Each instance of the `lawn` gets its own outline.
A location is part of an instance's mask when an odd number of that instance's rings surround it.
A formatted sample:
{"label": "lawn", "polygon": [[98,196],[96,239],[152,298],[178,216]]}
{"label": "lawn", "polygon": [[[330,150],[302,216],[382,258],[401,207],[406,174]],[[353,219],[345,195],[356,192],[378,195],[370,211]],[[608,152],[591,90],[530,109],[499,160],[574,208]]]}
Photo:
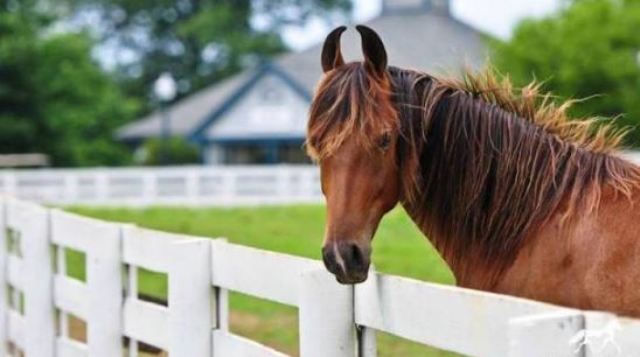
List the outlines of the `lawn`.
{"label": "lawn", "polygon": [[[75,207],[68,210],[81,214],[102,219],[121,222],[132,222],[144,227],[171,232],[208,237],[225,237],[231,242],[264,249],[319,259],[324,223],[324,206],[288,206],[278,207],[215,209],[167,208],[163,207],[144,209],[111,209]],[[429,243],[415,227],[402,209],[395,209],[386,216],[380,226],[373,243],[373,262],[378,271],[429,281],[448,284],[453,283],[453,276]],[[239,294],[231,294],[231,329],[237,333],[244,335],[292,355],[297,355],[297,313],[296,309]],[[447,356],[452,355],[383,334],[379,334],[379,356]],[[150,272],[141,272],[139,284],[141,292],[162,298],[166,295],[166,277]],[[82,278],[83,260],[77,253],[69,252],[68,257],[70,273]]]}

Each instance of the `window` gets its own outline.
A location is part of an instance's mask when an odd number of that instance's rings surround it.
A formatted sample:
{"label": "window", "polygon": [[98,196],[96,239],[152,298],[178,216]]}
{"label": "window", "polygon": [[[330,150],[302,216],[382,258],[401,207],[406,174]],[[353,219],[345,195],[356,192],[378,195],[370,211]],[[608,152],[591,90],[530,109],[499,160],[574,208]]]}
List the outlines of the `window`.
{"label": "window", "polygon": [[261,96],[261,101],[266,105],[281,105],[283,101],[283,94],[281,89],[276,84],[272,83],[267,85],[262,89]]}

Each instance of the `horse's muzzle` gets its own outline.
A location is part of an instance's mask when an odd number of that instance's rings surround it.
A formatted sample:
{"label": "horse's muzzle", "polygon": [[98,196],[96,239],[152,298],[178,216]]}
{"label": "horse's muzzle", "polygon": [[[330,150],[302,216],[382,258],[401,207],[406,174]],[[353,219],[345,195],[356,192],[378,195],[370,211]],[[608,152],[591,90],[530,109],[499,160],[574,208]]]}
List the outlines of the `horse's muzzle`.
{"label": "horse's muzzle", "polygon": [[370,248],[368,244],[364,247],[358,244],[350,242],[333,242],[326,245],[322,248],[322,254],[324,263],[327,269],[336,276],[338,282],[344,284],[354,284],[363,282],[367,279],[370,262]]}

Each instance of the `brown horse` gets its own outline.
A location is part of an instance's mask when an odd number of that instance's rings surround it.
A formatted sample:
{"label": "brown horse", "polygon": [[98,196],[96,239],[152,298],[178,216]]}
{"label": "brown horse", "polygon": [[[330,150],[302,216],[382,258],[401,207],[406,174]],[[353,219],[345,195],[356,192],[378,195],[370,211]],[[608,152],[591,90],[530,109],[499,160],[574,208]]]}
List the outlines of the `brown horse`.
{"label": "brown horse", "polygon": [[536,84],[515,92],[507,80],[499,80],[490,72],[465,76],[464,80],[444,80],[420,72],[387,66],[387,56],[382,41],[374,31],[364,26],[356,26],[362,37],[364,62],[345,63],[340,52],[339,38],[345,27],[336,28],[326,39],[321,60],[324,71],[311,107],[307,141],[308,153],[320,163],[322,188],[327,204],[326,235],[322,251],[325,264],[341,283],[357,283],[366,280],[370,259],[370,244],[381,218],[399,202],[447,262],[460,286],[514,295],[585,309],[607,310],[640,318],[640,211],[634,203],[640,200],[640,168],[614,155],[623,134],[595,120],[573,120],[566,115],[570,102],[557,106],[549,95],[541,95]]}

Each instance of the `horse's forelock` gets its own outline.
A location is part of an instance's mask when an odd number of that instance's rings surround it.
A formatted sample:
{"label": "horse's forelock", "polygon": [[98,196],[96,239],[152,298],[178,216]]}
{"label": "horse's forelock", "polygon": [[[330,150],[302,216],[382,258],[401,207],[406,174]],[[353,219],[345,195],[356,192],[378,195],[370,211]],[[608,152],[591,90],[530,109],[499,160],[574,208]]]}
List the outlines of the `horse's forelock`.
{"label": "horse's forelock", "polygon": [[355,140],[364,148],[368,150],[375,147],[375,135],[387,131],[396,129],[399,123],[392,99],[391,83],[388,77],[378,78],[371,75],[360,62],[354,62],[342,66],[326,74],[320,82],[311,105],[308,125],[306,146],[309,154],[316,160],[333,154],[345,140]]}

